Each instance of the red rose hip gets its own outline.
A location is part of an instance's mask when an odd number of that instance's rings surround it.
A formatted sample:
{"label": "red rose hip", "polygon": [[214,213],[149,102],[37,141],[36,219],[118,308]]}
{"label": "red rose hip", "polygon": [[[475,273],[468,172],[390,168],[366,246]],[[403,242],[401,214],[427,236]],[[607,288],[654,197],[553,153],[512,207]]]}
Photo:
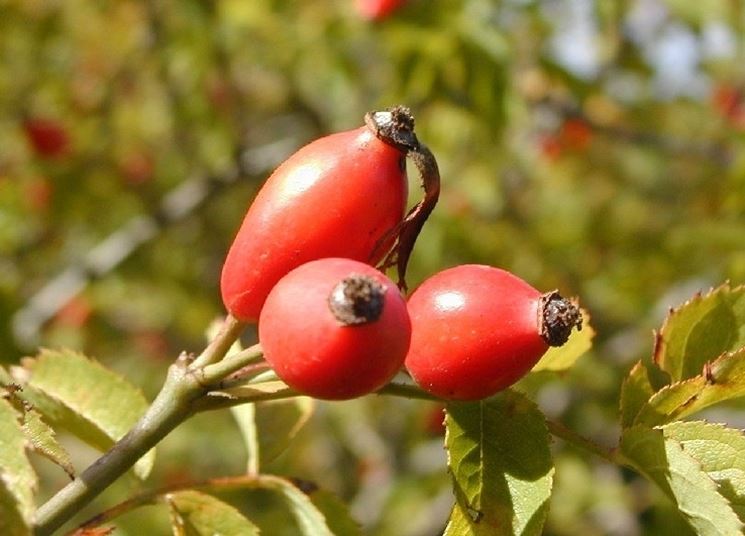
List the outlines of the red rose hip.
{"label": "red rose hip", "polygon": [[340,400],[358,397],[381,388],[401,369],[410,341],[411,327],[405,301],[395,284],[378,270],[362,262],[339,258],[329,258],[309,262],[295,269],[281,279],[268,295],[259,319],[259,338],[265,358],[282,380],[300,393],[323,399]]}
{"label": "red rose hip", "polygon": [[440,272],[427,280],[409,297],[408,308],[412,324],[412,338],[405,364],[417,384],[425,390],[444,399],[473,400],[487,397],[515,383],[533,367],[549,347],[564,344],[574,326],[581,330],[581,315],[577,307],[554,292],[542,294],[520,278],[503,270],[483,265],[462,265]]}
{"label": "red rose hip", "polygon": [[[295,267],[312,260],[330,257],[342,257],[375,264],[385,257],[387,265],[398,264],[400,280],[404,277],[406,262],[416,236],[437,199],[439,176],[433,156],[415,137],[413,119],[407,108],[395,107],[388,111],[367,113],[366,126],[319,139],[302,148],[280,165],[264,184],[249,209],[224,261],[221,278],[221,294],[226,307],[237,319],[249,322],[255,321],[269,292],[277,281]],[[429,175],[423,178],[429,196],[404,218],[407,196],[405,157],[410,154],[421,171],[424,167]]]}

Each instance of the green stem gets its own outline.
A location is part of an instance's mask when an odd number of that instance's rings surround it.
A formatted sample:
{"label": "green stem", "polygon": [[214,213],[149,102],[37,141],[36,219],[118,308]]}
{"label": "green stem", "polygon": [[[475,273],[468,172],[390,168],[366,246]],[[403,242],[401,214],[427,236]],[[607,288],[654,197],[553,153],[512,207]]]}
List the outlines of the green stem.
{"label": "green stem", "polygon": [[598,456],[611,463],[620,465],[624,463],[617,455],[615,450],[605,448],[582,436],[558,422],[546,419],[546,422],[549,432],[555,436],[558,437],[577,448]]}
{"label": "green stem", "polygon": [[198,370],[221,360],[226,354],[245,328],[246,324],[238,320],[229,313],[223,323],[220,330],[205,349],[192,363],[190,368],[193,370]]}

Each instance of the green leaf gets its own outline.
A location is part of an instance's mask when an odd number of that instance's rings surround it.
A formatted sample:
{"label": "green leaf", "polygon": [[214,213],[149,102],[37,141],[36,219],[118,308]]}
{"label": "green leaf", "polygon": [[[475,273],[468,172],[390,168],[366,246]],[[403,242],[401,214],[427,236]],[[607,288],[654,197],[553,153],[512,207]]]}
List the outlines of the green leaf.
{"label": "green leaf", "polygon": [[678,308],[671,310],[660,331],[655,350],[655,360],[662,369],[669,373],[674,382],[690,378],[700,374],[705,364],[725,353],[735,351],[745,346],[745,285],[732,288],[726,284],[704,295],[699,294]]}
{"label": "green leaf", "polygon": [[650,426],[662,424],[675,420],[679,420],[712,405],[723,401],[745,396],[745,348],[736,352],[724,355],[706,366],[704,372],[700,375],[665,387],[654,394],[638,413],[634,423]]}
{"label": "green leaf", "polygon": [[287,449],[297,434],[311,416],[314,408],[313,398],[305,397],[296,397],[291,399],[261,402],[256,404],[249,403],[230,408],[238,424],[248,451],[248,462],[247,472],[253,474],[258,473],[260,467],[274,459]]}
{"label": "green leaf", "polygon": [[641,409],[654,394],[654,390],[651,384],[647,373],[647,369],[640,360],[632,368],[628,375],[624,380],[621,388],[620,405],[621,423],[624,428],[631,426]]}
{"label": "green leaf", "polygon": [[[107,450],[128,432],[148,407],[148,403],[141,391],[133,386],[122,377],[110,371],[95,361],[79,353],[67,350],[54,351],[45,349],[34,359],[25,359],[22,367],[14,367],[13,372],[16,380],[24,384],[23,396],[54,426],[65,428],[90,445],[102,451]],[[152,468],[155,453],[152,449],[134,465],[135,474],[142,479],[146,478]]]}
{"label": "green leaf", "polygon": [[583,326],[581,331],[574,330],[565,344],[559,347],[551,347],[531,371],[535,372],[545,370],[550,371],[562,371],[568,369],[573,366],[577,359],[591,349],[595,332],[589,323],[590,318],[588,313],[583,308],[582,312],[583,320]]}
{"label": "green leaf", "polygon": [[331,532],[336,536],[362,536],[362,531],[359,524],[352,518],[347,505],[343,502],[335,495],[327,491],[319,489],[315,489],[309,493],[309,497],[314,506],[322,513]]}
{"label": "green leaf", "polygon": [[680,442],[665,437],[663,430],[637,426],[624,430],[620,445],[622,454],[636,469],[658,485],[676,504],[680,512],[687,520],[700,536],[728,536],[741,533],[745,528],[728,502],[719,492],[716,482],[705,473],[699,463],[684,450]]}
{"label": "green leaf", "polygon": [[34,495],[37,483],[37,477],[26,455],[26,440],[21,426],[18,421],[19,417],[18,413],[6,399],[0,397],[0,534],[11,536],[27,535],[31,533],[30,527],[35,508]]}
{"label": "green leaf", "polygon": [[334,536],[331,531],[322,512],[314,505],[308,495],[290,481],[279,477],[268,475],[260,475],[257,481],[259,487],[278,493],[283,499],[290,510],[295,517],[300,528],[302,536]]}
{"label": "green leaf", "polygon": [[24,412],[23,430],[26,437],[35,451],[42,455],[61,467],[71,478],[74,478],[75,472],[69,455],[65,449],[57,442],[54,430],[43,421],[41,415],[35,410],[29,409]]}
{"label": "green leaf", "polygon": [[165,498],[170,509],[172,524],[175,535],[198,536],[248,536],[260,534],[259,529],[232,506],[204,493],[190,490],[169,494]]}
{"label": "green leaf", "polygon": [[554,471],[549,448],[549,437],[544,418],[533,402],[515,391],[507,390],[487,400],[468,403],[452,403],[447,406],[446,427],[446,445],[448,452],[448,463],[454,482],[457,505],[448,526],[461,528],[468,527],[458,534],[471,535],[523,535],[540,534],[547,512]]}
{"label": "green leaf", "polygon": [[741,430],[729,428],[721,424],[714,424],[701,421],[694,422],[675,422],[661,427],[665,436],[680,443],[684,451],[698,462],[705,473],[718,484],[718,492],[726,498],[741,520],[745,522],[745,433]]}

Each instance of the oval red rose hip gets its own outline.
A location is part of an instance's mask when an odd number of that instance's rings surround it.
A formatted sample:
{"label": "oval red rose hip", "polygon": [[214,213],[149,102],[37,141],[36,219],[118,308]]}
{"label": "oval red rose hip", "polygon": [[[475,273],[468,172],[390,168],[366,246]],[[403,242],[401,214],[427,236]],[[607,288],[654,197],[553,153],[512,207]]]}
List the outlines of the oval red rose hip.
{"label": "oval red rose hip", "polygon": [[514,383],[530,370],[551,345],[563,345],[573,327],[581,327],[581,318],[578,308],[555,293],[542,294],[521,279],[503,270],[484,265],[463,265],[440,272],[427,280],[410,296],[408,304],[412,325],[412,339],[405,366],[421,388],[444,399],[474,400],[489,396]]}

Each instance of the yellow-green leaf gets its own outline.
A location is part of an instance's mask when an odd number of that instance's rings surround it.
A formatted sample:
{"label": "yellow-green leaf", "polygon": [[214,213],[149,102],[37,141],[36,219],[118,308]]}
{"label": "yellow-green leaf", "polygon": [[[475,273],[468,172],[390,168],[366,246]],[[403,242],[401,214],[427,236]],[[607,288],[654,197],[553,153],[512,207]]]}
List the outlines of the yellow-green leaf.
{"label": "yellow-green leaf", "polygon": [[76,475],[69,455],[65,449],[57,442],[54,430],[45,423],[39,413],[33,409],[29,409],[24,412],[23,427],[24,433],[31,446],[35,451],[58,465],[72,478]]}
{"label": "yellow-green leaf", "polygon": [[446,416],[448,463],[453,479],[457,504],[450,522],[450,534],[456,534],[453,527],[458,527],[459,534],[476,536],[525,535],[540,534],[546,516],[553,480],[554,469],[549,448],[549,437],[544,418],[533,402],[515,391],[507,390],[489,399],[477,402],[448,404]]}
{"label": "yellow-green leaf", "polygon": [[165,500],[169,506],[174,535],[179,536],[251,536],[260,534],[259,529],[232,506],[209,495],[191,490],[166,495]]}
{"label": "yellow-green leaf", "polygon": [[661,427],[665,436],[680,443],[684,451],[698,462],[705,473],[718,484],[719,493],[727,499],[741,521],[745,521],[745,433],[741,430],[729,428],[722,424],[716,424],[700,421],[692,422],[675,422]]}
{"label": "yellow-green leaf", "polygon": [[662,369],[669,373],[673,381],[679,381],[699,375],[705,364],[725,353],[735,351],[745,347],[745,286],[731,287],[726,284],[704,295],[699,294],[678,308],[671,310],[660,331],[655,351],[655,360]]}
{"label": "yellow-green leaf", "polygon": [[11,536],[25,536],[31,534],[30,527],[35,507],[34,500],[34,495],[37,483],[36,475],[26,456],[26,440],[21,426],[19,422],[19,414],[6,399],[0,397],[0,534]]}
{"label": "yellow-green leaf", "polygon": [[706,366],[704,371],[698,376],[666,386],[654,394],[639,411],[634,422],[652,426],[684,418],[717,403],[745,396],[745,348],[736,352],[724,355]]}
{"label": "yellow-green leaf", "polygon": [[745,528],[726,498],[719,493],[717,484],[702,468],[698,461],[685,451],[681,443],[665,436],[662,429],[653,429],[642,426],[635,426],[624,430],[621,441],[621,452],[625,457],[638,471],[657,484],[662,491],[676,503],[678,509],[700,536],[730,536],[741,533]]}
{"label": "yellow-green leaf", "polygon": [[654,390],[652,386],[647,373],[647,369],[640,360],[634,365],[622,384],[620,402],[621,423],[624,428],[632,425],[638,414],[641,409],[654,394]]}
{"label": "yellow-green leaf", "polygon": [[[14,367],[13,372],[15,379],[24,385],[22,396],[34,405],[51,425],[64,428],[95,448],[105,451],[128,432],[148,407],[148,403],[141,391],[117,374],[107,369],[97,362],[79,353],[68,350],[43,350],[36,358],[24,360],[23,367]],[[154,450],[151,450],[134,465],[135,474],[144,479],[149,473],[154,461]]]}

